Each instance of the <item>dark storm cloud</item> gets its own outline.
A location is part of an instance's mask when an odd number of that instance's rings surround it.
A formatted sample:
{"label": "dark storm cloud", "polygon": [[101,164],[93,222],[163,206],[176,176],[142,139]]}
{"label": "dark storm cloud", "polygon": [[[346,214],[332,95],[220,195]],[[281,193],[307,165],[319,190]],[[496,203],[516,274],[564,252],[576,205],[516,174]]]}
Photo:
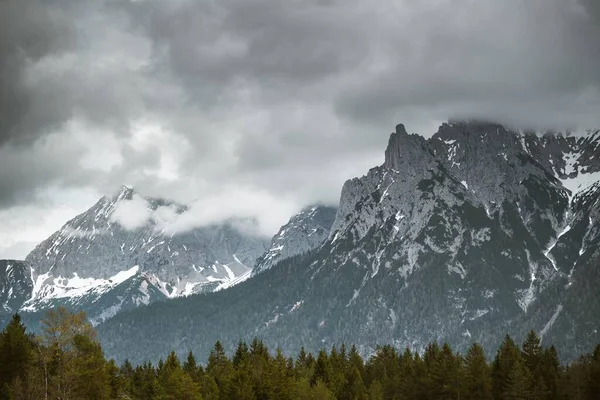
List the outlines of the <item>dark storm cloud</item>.
{"label": "dark storm cloud", "polygon": [[9,141],[31,140],[54,128],[69,118],[69,110],[62,107],[60,102],[52,101],[56,91],[55,87],[39,87],[27,77],[27,67],[47,57],[61,53],[74,45],[75,38],[71,22],[60,8],[48,7],[44,1],[5,0],[0,2],[0,146]]}
{"label": "dark storm cloud", "polygon": [[[545,0],[519,1],[393,2],[327,1],[281,2],[266,0],[226,0],[218,2],[184,1],[171,3],[147,1],[130,4],[129,13],[136,27],[151,39],[158,62],[155,67],[165,72],[185,90],[188,102],[206,110],[227,110],[247,99],[256,111],[270,110],[270,122],[263,132],[244,132],[237,145],[241,167],[260,170],[300,159],[320,159],[333,152],[342,153],[381,145],[381,140],[368,138],[371,129],[381,129],[381,137],[397,122],[426,122],[460,116],[478,116],[535,126],[568,126],[578,123],[589,126],[600,123],[596,113],[588,112],[600,104],[598,92],[599,68],[597,24],[597,3],[592,0],[573,1]],[[213,137],[183,126],[183,130],[201,147]],[[293,112],[298,108],[306,110],[306,120],[296,121],[293,115],[283,119],[279,113]],[[333,124],[344,131],[343,140],[327,131]]]}
{"label": "dark storm cloud", "polygon": [[[82,1],[0,0],[0,199],[0,207],[8,207],[19,201],[36,201],[36,193],[47,187],[81,187],[89,184],[102,192],[126,182],[155,195],[188,194],[192,199],[224,192],[231,187],[261,195],[253,198],[293,199],[298,204],[324,199],[335,202],[344,179],[360,174],[381,161],[388,134],[401,121],[409,130],[431,135],[437,122],[453,117],[483,117],[530,126],[600,126],[600,3],[595,0],[457,0],[453,1],[365,0],[196,0]],[[159,133],[140,134],[140,130],[155,130]]]}
{"label": "dark storm cloud", "polygon": [[350,68],[361,60],[367,48],[367,38],[355,27],[361,22],[349,7],[345,13],[341,3],[320,1],[284,2],[265,0],[224,0],[217,2],[202,1],[173,3],[150,1],[137,3],[130,9],[131,15],[153,40],[157,51],[165,53],[172,72],[181,78],[211,84],[233,83],[237,79],[257,79],[286,85],[291,82],[306,83]]}
{"label": "dark storm cloud", "polygon": [[[580,98],[591,94],[594,105],[599,107],[600,63],[597,2],[589,0],[583,9],[574,2],[533,0],[528,2],[513,1],[501,2],[476,2],[458,1],[424,13],[418,12],[405,26],[390,35],[389,40],[396,52],[386,57],[386,67],[373,73],[366,72],[363,78],[340,90],[336,103],[339,114],[358,120],[372,120],[395,114],[403,110],[430,109],[443,115],[480,116],[540,126],[557,124],[598,123],[599,119],[590,114],[585,121],[579,120],[578,109],[583,105]],[[563,104],[556,110],[555,102]]]}

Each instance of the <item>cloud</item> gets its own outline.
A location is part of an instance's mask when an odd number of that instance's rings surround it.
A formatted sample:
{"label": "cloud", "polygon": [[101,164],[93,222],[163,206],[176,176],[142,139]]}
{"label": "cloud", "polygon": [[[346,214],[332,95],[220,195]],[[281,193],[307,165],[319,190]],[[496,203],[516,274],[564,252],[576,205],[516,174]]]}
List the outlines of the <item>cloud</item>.
{"label": "cloud", "polygon": [[279,198],[266,191],[262,191],[250,188],[238,187],[228,187],[220,192],[208,194],[190,204],[185,212],[176,214],[174,218],[163,222],[157,226],[168,233],[174,234],[187,231],[198,226],[206,226],[226,221],[230,222],[241,231],[250,232],[271,237],[282,224],[281,217],[291,215],[295,210],[295,201],[291,199]]}
{"label": "cloud", "polygon": [[137,194],[134,194],[130,200],[124,200],[118,203],[110,216],[111,221],[116,222],[122,226],[125,230],[135,230],[144,226],[148,223],[152,215],[152,211],[149,204],[144,198]]}
{"label": "cloud", "polygon": [[[427,110],[431,113],[444,116],[482,117],[536,126],[598,125],[599,120],[590,110],[600,104],[600,54],[598,50],[598,21],[573,1],[557,1],[535,0],[528,2],[459,1],[457,2],[436,2],[437,7],[431,7],[431,2],[424,2],[411,10],[411,16],[393,29],[385,29],[387,39],[385,43],[389,52],[377,52],[374,63],[365,63],[361,79],[353,80],[337,94],[336,107],[339,114],[361,121],[384,118],[388,115],[396,115],[403,110]],[[578,112],[583,105],[585,111]]]}
{"label": "cloud", "polygon": [[0,221],[2,221],[0,232],[0,259],[5,258],[23,259],[34,247],[47,238],[50,234],[59,229],[69,220],[79,213],[83,212],[98,200],[99,193],[88,189],[64,189],[56,193],[39,193],[37,201],[33,204],[21,205],[5,209],[0,209]]}
{"label": "cloud", "polygon": [[[152,205],[153,200],[136,193],[129,199],[121,200],[110,215],[110,220],[117,223],[127,230],[134,230],[144,227],[151,227],[158,232],[174,235],[191,230],[195,228],[227,222],[240,231],[252,235],[270,236],[281,226],[280,215],[291,215],[295,210],[294,201],[286,202],[282,199],[275,198],[267,192],[259,192],[244,188],[236,188],[232,187],[219,193],[213,193],[191,202],[185,206],[177,204],[171,204],[156,206]],[[93,232],[82,232],[70,230],[69,233],[84,237]],[[227,203],[227,207],[222,206]]]}
{"label": "cloud", "polygon": [[51,101],[53,96],[61,94],[60,88],[47,81],[47,85],[40,86],[37,77],[29,66],[45,61],[47,57],[58,56],[68,49],[74,44],[75,39],[71,21],[59,7],[48,7],[44,2],[35,0],[29,1],[8,0],[0,2],[0,146],[10,140],[20,142],[34,139],[68,119],[69,112],[60,101]]}
{"label": "cloud", "polygon": [[382,162],[387,139],[394,126],[402,121],[410,131],[431,135],[442,120],[458,117],[494,119],[527,127],[582,128],[600,127],[600,9],[595,0],[479,0],[372,1],[356,0],[277,1],[273,0],[154,0],[134,1],[9,0],[0,3],[0,208],[7,210],[41,203],[67,189],[108,193],[124,183],[137,187],[144,195],[170,198],[192,206],[189,213],[173,222],[174,226],[191,226],[234,216],[259,219],[262,233],[286,221],[290,213],[318,200],[336,204],[343,182]]}

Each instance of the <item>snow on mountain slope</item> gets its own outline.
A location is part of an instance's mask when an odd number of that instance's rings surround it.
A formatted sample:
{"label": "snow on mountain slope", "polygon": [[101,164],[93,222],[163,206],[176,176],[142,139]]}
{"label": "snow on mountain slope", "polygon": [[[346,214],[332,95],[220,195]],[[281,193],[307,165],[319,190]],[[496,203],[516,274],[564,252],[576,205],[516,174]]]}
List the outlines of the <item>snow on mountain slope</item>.
{"label": "snow on mountain slope", "polygon": [[273,238],[271,242],[271,247],[257,260],[252,274],[255,275],[265,271],[284,259],[313,250],[324,242],[328,236],[336,214],[336,208],[322,205],[313,205],[307,207],[291,218],[287,224],[281,227],[279,231]]}
{"label": "snow on mountain slope", "polygon": [[555,175],[570,192],[570,198],[589,187],[600,179],[600,129],[574,135],[569,132],[563,133],[547,133],[543,135],[536,135],[531,133],[521,134],[524,149],[535,159]]}
{"label": "snow on mountain slope", "polygon": [[[107,292],[137,274],[140,266],[134,266],[128,270],[117,273],[116,275],[107,279],[85,278],[80,278],[77,272],[73,272],[73,277],[68,278],[60,276],[54,277],[49,273],[37,275],[31,297],[24,304],[21,309],[24,311],[34,311],[39,308],[43,308],[45,304],[51,303],[56,299],[61,299],[68,298],[73,299],[92,294],[96,295],[100,295]],[[31,269],[33,277],[35,273],[35,269]]]}

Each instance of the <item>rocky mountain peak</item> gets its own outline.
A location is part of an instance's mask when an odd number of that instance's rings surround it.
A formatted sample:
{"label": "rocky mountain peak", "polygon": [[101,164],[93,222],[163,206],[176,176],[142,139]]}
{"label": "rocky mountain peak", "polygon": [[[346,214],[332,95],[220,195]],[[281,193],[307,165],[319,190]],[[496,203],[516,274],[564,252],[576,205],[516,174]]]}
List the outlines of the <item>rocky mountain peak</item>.
{"label": "rocky mountain peak", "polygon": [[291,217],[287,224],[281,227],[278,233],[273,237],[270,248],[258,259],[253,270],[253,275],[266,271],[276,264],[288,258],[301,254],[306,253],[318,247],[327,239],[335,219],[337,208],[320,204],[315,204],[304,208],[297,214]]}
{"label": "rocky mountain peak", "polygon": [[131,199],[132,197],[136,192],[134,187],[127,185],[122,185],[117,195],[117,197],[124,199]]}
{"label": "rocky mountain peak", "polygon": [[403,124],[397,124],[395,132],[391,134],[385,154],[385,161],[383,167],[387,169],[396,170],[406,169],[416,162],[420,164],[425,150],[423,146],[425,142],[423,137],[415,134],[408,134]]}

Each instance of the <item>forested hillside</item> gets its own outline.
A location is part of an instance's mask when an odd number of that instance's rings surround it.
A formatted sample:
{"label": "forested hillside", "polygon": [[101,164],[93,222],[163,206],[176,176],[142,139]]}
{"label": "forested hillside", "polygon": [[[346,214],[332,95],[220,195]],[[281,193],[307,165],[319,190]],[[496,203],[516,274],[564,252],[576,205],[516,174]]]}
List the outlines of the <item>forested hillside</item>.
{"label": "forested hillside", "polygon": [[556,348],[543,346],[535,332],[531,331],[521,347],[507,335],[490,364],[486,358],[484,349],[476,342],[464,354],[455,353],[448,344],[430,343],[422,354],[388,345],[378,347],[376,353],[366,361],[360,356],[355,346],[324,349],[313,355],[301,348],[295,357],[287,357],[278,349],[269,349],[256,338],[250,344],[240,341],[234,353],[228,356],[220,342],[216,343],[205,363],[199,363],[191,350],[185,360],[179,360],[173,351],[155,365],[150,363],[134,366],[127,360],[121,365],[105,358],[93,328],[83,313],[73,314],[62,308],[48,312],[43,322],[43,331],[39,336],[29,335],[18,314],[14,316],[11,322],[0,334],[0,399],[144,399],[232,399],[348,399],[404,399],[435,400],[440,399],[493,400],[506,399],[549,400],[562,399],[595,400],[600,398],[600,345],[590,354],[581,355],[577,360],[567,365],[560,365]]}

